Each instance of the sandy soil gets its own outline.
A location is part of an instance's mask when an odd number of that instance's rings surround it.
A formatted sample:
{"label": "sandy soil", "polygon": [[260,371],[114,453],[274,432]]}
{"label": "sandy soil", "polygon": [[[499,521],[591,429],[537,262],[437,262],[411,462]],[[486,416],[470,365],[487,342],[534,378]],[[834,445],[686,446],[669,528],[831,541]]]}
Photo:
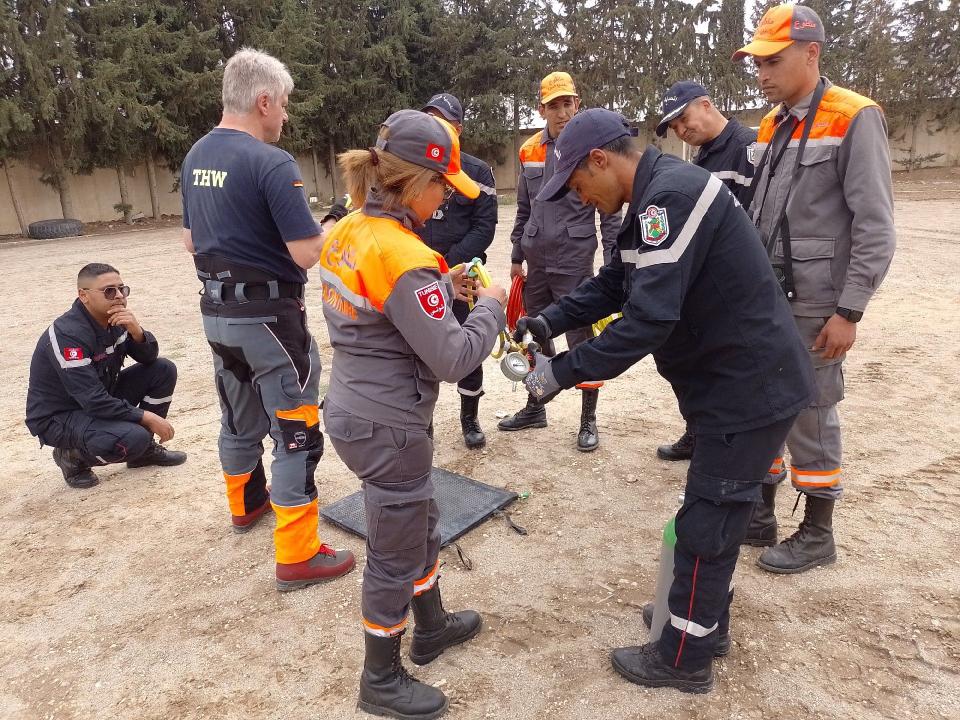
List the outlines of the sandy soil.
{"label": "sandy soil", "polygon": [[[516,409],[523,399],[488,360],[487,393],[481,407],[489,449],[471,454],[460,443],[455,389],[445,386],[437,410],[437,465],[531,495],[513,506],[513,518],[530,532],[522,538],[496,518],[461,541],[475,568],[466,572],[453,551],[442,551],[445,596],[450,607],[475,606],[485,614],[484,632],[416,674],[452,696],[452,718],[955,718],[960,716],[960,566],[956,549],[960,412],[960,306],[956,275],[960,260],[960,176],[946,173],[897,179],[900,248],[891,273],[867,315],[847,367],[848,396],[843,405],[848,496],[837,511],[838,564],[797,577],[775,577],[755,568],[756,549],[744,549],[738,570],[732,653],[717,665],[717,689],[708,697],[644,690],[623,681],[608,665],[609,647],[644,641],[639,609],[654,590],[661,526],[675,507],[686,467],[656,460],[653,449],[683,429],[671,392],[647,359],[604,389],[600,405],[601,449],[586,457],[573,449],[580,403],[573,393],[552,403],[548,429],[509,436],[495,431],[495,412]],[[358,613],[360,575],[282,596],[273,587],[272,519],[244,537],[231,534],[216,453],[218,411],[196,301],[197,283],[174,228],[49,242],[9,242],[0,247],[9,317],[3,335],[0,439],[5,479],[0,488],[0,716],[7,718],[362,718],[354,708],[362,645]],[[134,289],[130,304],[181,370],[172,416],[178,434],[171,446],[190,452],[188,464],[172,469],[102,468],[96,489],[72,491],[22,424],[29,359],[36,339],[72,299],[75,270],[94,259],[114,262]],[[317,478],[325,502],[355,491],[357,482],[331,452],[321,463]],[[505,279],[513,207],[504,208],[489,267]],[[324,540],[364,553],[359,539],[321,524]],[[785,532],[793,531],[793,492],[782,487],[778,514]],[[313,328],[325,344],[317,278],[309,285]]]}

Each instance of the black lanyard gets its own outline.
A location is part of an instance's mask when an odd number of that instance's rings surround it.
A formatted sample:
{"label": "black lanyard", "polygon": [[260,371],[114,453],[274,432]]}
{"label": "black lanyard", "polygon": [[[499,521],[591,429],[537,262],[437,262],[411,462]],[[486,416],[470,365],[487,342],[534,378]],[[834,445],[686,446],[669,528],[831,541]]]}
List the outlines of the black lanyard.
{"label": "black lanyard", "polygon": [[[783,267],[783,289],[789,301],[795,299],[795,289],[793,275],[791,242],[787,212],[791,193],[799,174],[803,154],[819,105],[824,93],[825,85],[821,79],[815,90],[804,122],[792,176],[779,218],[775,224],[770,238],[772,242],[769,246],[775,249],[777,236],[781,237],[784,258]],[[768,172],[767,185],[761,207],[757,214],[757,224],[760,220],[760,215],[767,196],[771,179],[790,141],[796,123],[794,123],[777,157]],[[759,166],[761,172],[774,141],[766,147]],[[749,204],[753,198],[752,192],[745,207],[749,208]]]}

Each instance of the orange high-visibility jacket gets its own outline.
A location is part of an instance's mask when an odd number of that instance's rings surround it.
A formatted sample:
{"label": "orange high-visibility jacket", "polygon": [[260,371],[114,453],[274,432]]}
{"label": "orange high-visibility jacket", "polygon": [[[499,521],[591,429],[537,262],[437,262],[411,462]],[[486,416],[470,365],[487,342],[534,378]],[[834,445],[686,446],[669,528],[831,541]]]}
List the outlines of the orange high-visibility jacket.
{"label": "orange high-visibility jacket", "polygon": [[790,304],[796,316],[829,317],[838,306],[862,312],[888,271],[895,248],[891,175],[886,125],[881,109],[872,100],[823,80],[826,86],[801,161],[800,174],[790,191],[791,179],[804,122],[811,98],[787,111],[779,107],[769,113],[761,123],[754,159],[757,163],[774,137],[778,118],[791,123],[790,114],[799,119],[773,178],[769,177],[769,167],[780,147],[772,147],[753,181],[757,188],[750,211],[772,258],[783,257],[782,243],[771,236],[790,189],[787,212],[797,299]]}
{"label": "orange high-visibility jacket", "polygon": [[431,422],[440,380],[454,383],[476,368],[490,351],[498,333],[505,325],[505,316],[497,300],[481,297],[461,328],[450,307],[455,295],[443,257],[425,245],[412,230],[410,214],[385,212],[374,198],[360,210],[339,221],[324,243],[319,264],[323,288],[323,310],[334,352],[328,398],[341,408],[366,419],[394,427],[425,431]]}

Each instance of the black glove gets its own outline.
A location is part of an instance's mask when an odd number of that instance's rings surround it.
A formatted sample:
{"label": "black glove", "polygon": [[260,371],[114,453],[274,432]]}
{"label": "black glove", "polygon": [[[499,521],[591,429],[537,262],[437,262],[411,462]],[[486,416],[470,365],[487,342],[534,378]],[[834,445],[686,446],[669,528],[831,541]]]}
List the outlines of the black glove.
{"label": "black glove", "polygon": [[352,203],[349,195],[345,195],[341,200],[333,205],[321,221],[322,224],[331,219],[338,221],[347,215],[351,210]]}
{"label": "black glove", "polygon": [[338,202],[331,207],[326,215],[321,219],[321,225],[331,219],[338,222],[350,212],[346,206]]}
{"label": "black glove", "polygon": [[551,336],[552,332],[548,321],[542,314],[535,317],[523,316],[518,321],[513,336],[514,341],[518,343],[522,341],[523,337],[526,332],[530,332],[534,339],[539,343],[541,347],[547,347],[547,343]]}

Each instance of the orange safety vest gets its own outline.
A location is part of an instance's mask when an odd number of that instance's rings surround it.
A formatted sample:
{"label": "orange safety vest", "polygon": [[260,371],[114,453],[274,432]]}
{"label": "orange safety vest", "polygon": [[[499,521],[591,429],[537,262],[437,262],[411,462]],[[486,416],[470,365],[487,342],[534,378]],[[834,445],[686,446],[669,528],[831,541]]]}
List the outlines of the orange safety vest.
{"label": "orange safety vest", "polygon": [[[819,145],[839,145],[857,113],[866,107],[877,106],[876,102],[852,91],[832,85],[825,90],[817,111],[807,144],[810,148]],[[770,143],[776,129],[775,119],[780,106],[769,112],[761,122],[758,134],[757,158],[762,153],[766,145]],[[799,142],[803,131],[803,122],[797,124],[790,140]]]}
{"label": "orange safety vest", "polygon": [[351,317],[356,317],[356,309],[372,310],[381,313],[398,279],[409,270],[420,268],[436,269],[442,274],[447,274],[449,269],[444,257],[423,243],[419,236],[394,219],[387,217],[368,216],[361,211],[356,211],[339,221],[325,240],[320,257],[321,276],[324,281],[323,302]]}

